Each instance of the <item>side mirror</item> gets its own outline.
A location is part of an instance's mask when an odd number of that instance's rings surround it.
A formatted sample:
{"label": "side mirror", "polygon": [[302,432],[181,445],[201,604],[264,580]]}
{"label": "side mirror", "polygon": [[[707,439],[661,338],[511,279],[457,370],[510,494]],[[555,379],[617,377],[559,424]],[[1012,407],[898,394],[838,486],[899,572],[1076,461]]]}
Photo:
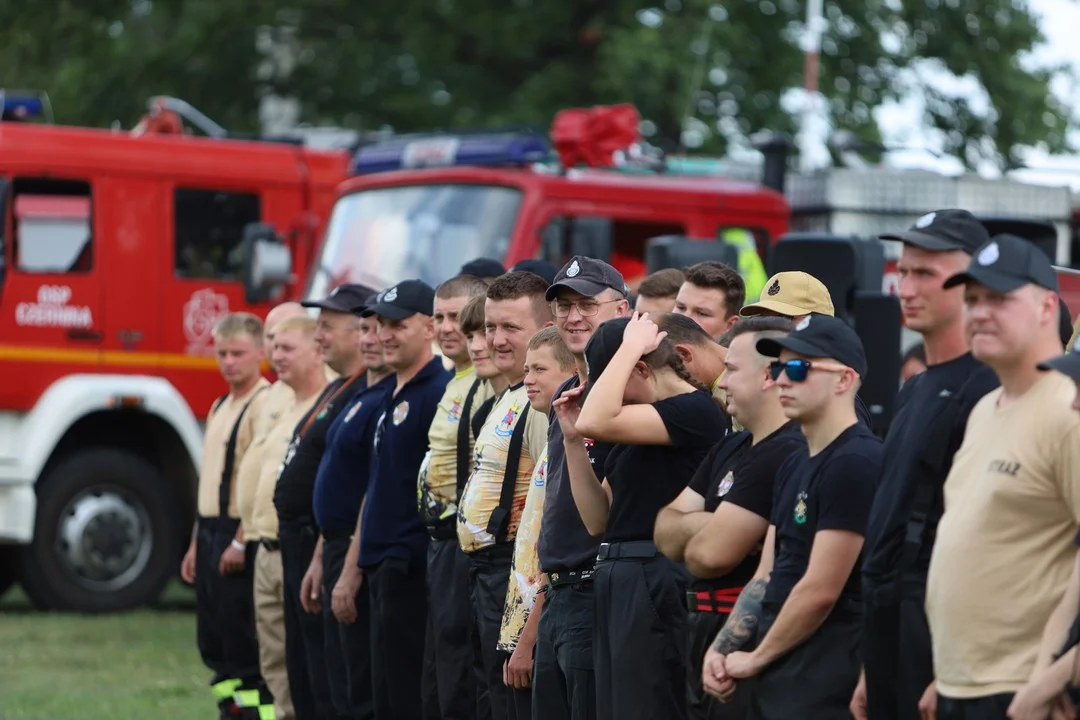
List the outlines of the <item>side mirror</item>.
{"label": "side mirror", "polygon": [[253,304],[267,301],[279,296],[284,292],[284,286],[293,281],[292,268],[292,256],[290,251],[277,234],[273,226],[263,223],[249,223],[244,227],[242,245],[243,250],[241,272],[245,290],[246,302]]}

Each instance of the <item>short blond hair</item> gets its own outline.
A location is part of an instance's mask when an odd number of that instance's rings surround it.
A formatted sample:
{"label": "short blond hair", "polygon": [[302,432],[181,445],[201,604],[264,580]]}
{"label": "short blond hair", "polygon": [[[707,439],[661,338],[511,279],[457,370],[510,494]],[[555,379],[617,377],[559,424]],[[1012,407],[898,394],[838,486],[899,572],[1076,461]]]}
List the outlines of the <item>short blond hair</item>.
{"label": "short blond hair", "polygon": [[526,350],[535,350],[545,346],[551,348],[552,354],[562,370],[566,371],[576,367],[576,361],[573,354],[566,345],[556,327],[550,326],[543,328],[531,337]]}
{"label": "short blond hair", "polygon": [[275,337],[286,331],[295,330],[301,331],[306,338],[313,339],[317,328],[317,321],[307,314],[301,315],[290,316],[277,323],[271,330]]}
{"label": "short blond hair", "polygon": [[245,334],[249,336],[254,340],[261,343],[263,336],[264,329],[262,320],[255,315],[247,312],[234,312],[222,317],[213,328],[212,335],[215,342],[236,337]]}

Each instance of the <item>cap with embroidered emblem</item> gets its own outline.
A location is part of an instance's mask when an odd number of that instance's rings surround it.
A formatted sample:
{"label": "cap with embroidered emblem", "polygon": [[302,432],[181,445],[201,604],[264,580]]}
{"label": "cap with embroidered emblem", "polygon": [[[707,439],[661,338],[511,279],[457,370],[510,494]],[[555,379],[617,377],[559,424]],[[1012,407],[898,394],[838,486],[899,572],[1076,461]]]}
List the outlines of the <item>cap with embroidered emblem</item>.
{"label": "cap with embroidered emblem", "polygon": [[822,282],[808,273],[797,271],[775,273],[765,284],[765,289],[757,302],[744,306],[739,313],[744,317],[759,315],[767,310],[784,316],[791,317],[815,313],[831,316],[836,313],[828,290]]}
{"label": "cap with embroidered emblem", "polygon": [[375,290],[362,284],[344,284],[337,287],[321,300],[309,300],[299,303],[304,307],[343,313],[352,313],[357,312],[356,308],[363,305],[371,295],[375,293]]}
{"label": "cap with embroidered emblem", "polygon": [[879,235],[880,239],[900,242],[933,252],[944,252],[960,250],[972,255],[989,240],[989,234],[984,225],[970,211],[959,209],[944,209],[928,213],[919,218],[909,230]]}
{"label": "cap with embroidered emblem", "polygon": [[558,273],[546,293],[546,298],[549,302],[555,299],[560,287],[565,287],[588,297],[594,297],[607,289],[611,289],[621,294],[624,298],[630,294],[622,274],[612,266],[600,260],[583,256],[574,256]]}
{"label": "cap with embroidered emblem", "polygon": [[867,374],[867,362],[863,344],[859,336],[849,324],[837,318],[825,315],[813,315],[802,319],[791,333],[783,337],[761,339],[756,344],[757,351],[767,357],[779,357],[781,350],[786,349],[794,353],[811,358],[830,358],[852,369],[861,377]]}
{"label": "cap with embroidered emblem", "polygon": [[417,313],[429,316],[433,315],[435,292],[432,287],[418,279],[404,280],[381,293],[375,299],[375,303],[366,306],[361,312],[362,317],[380,316],[392,320],[403,320]]}
{"label": "cap with embroidered emblem", "polygon": [[994,237],[975,252],[967,270],[949,277],[944,284],[945,289],[974,282],[999,293],[1009,293],[1031,283],[1053,292],[1058,292],[1057,276],[1047,255],[1032,242],[1011,234],[1001,234]]}

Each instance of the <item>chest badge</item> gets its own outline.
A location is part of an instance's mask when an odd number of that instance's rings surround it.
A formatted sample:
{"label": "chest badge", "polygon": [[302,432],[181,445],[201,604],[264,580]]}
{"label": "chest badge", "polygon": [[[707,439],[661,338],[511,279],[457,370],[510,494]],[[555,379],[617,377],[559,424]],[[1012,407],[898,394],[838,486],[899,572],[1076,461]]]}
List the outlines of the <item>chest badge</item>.
{"label": "chest badge", "polygon": [[346,423],[350,422],[360,409],[362,405],[362,401],[357,401],[350,409],[344,418],[344,422]]}
{"label": "chest badge", "polygon": [[543,459],[534,477],[534,485],[537,487],[544,487],[546,480],[546,472],[547,460]]}
{"label": "chest badge", "polygon": [[399,426],[407,417],[410,408],[408,401],[403,401],[394,408],[392,416],[392,421],[395,426]]}
{"label": "chest badge", "polygon": [[729,471],[723,478],[720,483],[717,492],[717,497],[722,497],[726,495],[733,486],[734,480],[733,472]]}
{"label": "chest badge", "polygon": [[515,402],[508,410],[494,431],[499,437],[509,437],[513,434],[514,424],[520,413],[520,408]]}
{"label": "chest badge", "polygon": [[447,418],[447,422],[452,423],[458,422],[461,416],[462,408],[462,402],[460,398],[455,398],[449,411]]}
{"label": "chest badge", "polygon": [[797,497],[797,502],[794,509],[793,517],[796,524],[801,525],[805,524],[807,517],[807,506],[806,502],[807,496],[807,492],[800,492]]}

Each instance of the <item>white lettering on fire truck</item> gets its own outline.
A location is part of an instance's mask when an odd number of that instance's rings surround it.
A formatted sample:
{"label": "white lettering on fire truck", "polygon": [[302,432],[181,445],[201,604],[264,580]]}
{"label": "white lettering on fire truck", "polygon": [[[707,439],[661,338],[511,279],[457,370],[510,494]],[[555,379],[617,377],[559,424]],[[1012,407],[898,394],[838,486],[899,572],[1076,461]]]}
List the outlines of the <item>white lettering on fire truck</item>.
{"label": "white lettering on fire truck", "polygon": [[87,306],[69,305],[73,293],[69,286],[43,285],[38,289],[36,302],[22,302],[17,304],[15,310],[16,325],[27,327],[89,328],[93,325],[91,309]]}
{"label": "white lettering on fire truck", "polygon": [[209,288],[204,288],[193,293],[189,301],[183,307],[183,329],[188,343],[186,350],[188,354],[201,355],[212,353],[212,332],[217,322],[229,313],[228,297]]}

